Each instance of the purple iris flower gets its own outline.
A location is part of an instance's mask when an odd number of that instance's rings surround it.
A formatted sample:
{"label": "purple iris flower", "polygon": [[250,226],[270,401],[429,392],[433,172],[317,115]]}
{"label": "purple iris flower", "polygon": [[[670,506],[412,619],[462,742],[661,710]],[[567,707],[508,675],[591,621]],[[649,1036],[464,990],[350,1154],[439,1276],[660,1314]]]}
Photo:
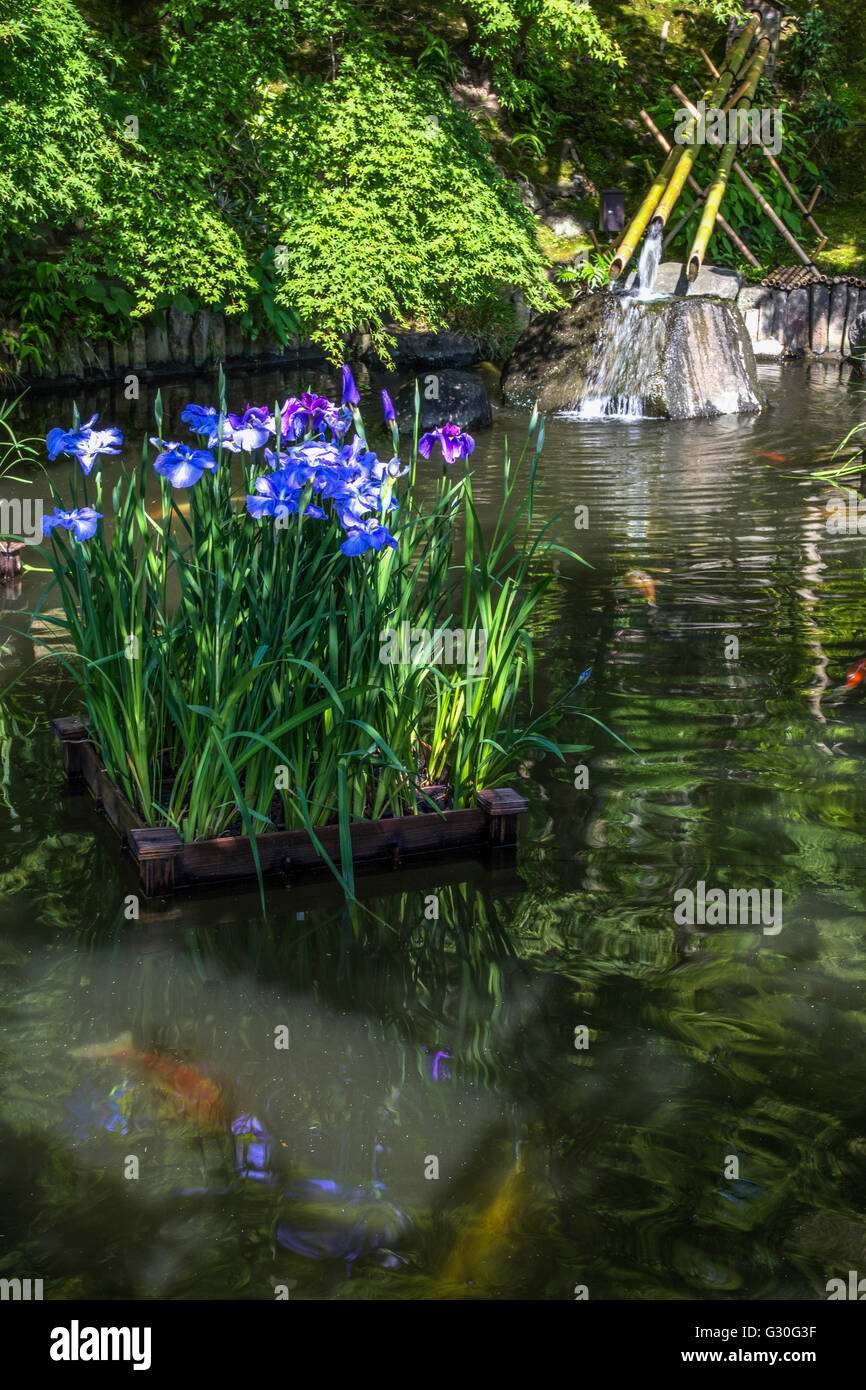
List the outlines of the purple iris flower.
{"label": "purple iris flower", "polygon": [[[283,441],[300,440],[308,430],[320,428],[335,408],[332,402],[325,397],[303,391],[302,396],[289,398],[285,401],[280,411],[280,436]],[[272,431],[276,433],[273,417],[269,415],[268,422]]]}
{"label": "purple iris flower", "polygon": [[[171,442],[158,455],[154,462],[154,468],[157,474],[168,479],[173,488],[187,488],[195,485],[200,479],[204,471],[214,472],[217,468],[217,462],[209,451],[190,449],[187,445]],[[160,448],[160,440],[151,437],[151,443]]]}
{"label": "purple iris flower", "polygon": [[460,458],[468,459],[475,446],[475,440],[467,433],[462,432],[457,425],[446,423],[445,425],[425,434],[418,441],[418,451],[425,459],[429,459],[434,445],[438,441],[441,447],[445,464],[450,464]]}
{"label": "purple iris flower", "polygon": [[94,430],[93,425],[99,416],[93,415],[88,422],[82,424],[77,431],[64,431],[59,428],[52,429],[45,438],[49,459],[54,460],[61,453],[77,457],[86,476],[92,471],[98,454],[116,454],[121,451],[123,440],[122,432],[116,426],[101,430]]}
{"label": "purple iris flower", "polygon": [[382,389],[382,396],[384,411],[384,416],[386,423],[390,424],[395,422],[395,412],[392,400],[387,390]]}
{"label": "purple iris flower", "polygon": [[54,527],[59,526],[68,531],[72,531],[76,540],[82,542],[90,539],[96,532],[98,520],[102,518],[102,514],[88,506],[82,508],[65,511],[56,508],[52,516],[42,516],[42,534],[46,538]]}
{"label": "purple iris flower", "polygon": [[245,453],[263,447],[267,442],[272,431],[272,418],[264,407],[252,407],[248,405],[242,416],[230,414],[226,418],[231,428],[233,442]]}
{"label": "purple iris flower", "polygon": [[357,406],[360,402],[360,396],[351,371],[348,365],[342,365],[342,402],[344,406],[347,405]]}
{"label": "purple iris flower", "polygon": [[367,524],[355,525],[349,532],[347,540],[342,543],[340,547],[341,552],[348,556],[359,555],[370,549],[378,553],[386,546],[397,549],[397,541],[383,525]]}

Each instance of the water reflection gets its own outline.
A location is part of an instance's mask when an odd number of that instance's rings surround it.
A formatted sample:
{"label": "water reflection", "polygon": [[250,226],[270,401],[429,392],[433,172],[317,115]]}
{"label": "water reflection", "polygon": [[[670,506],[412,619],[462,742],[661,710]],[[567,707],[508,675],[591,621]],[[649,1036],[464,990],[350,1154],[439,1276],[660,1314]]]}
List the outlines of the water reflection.
{"label": "water reflection", "polygon": [[[587,784],[546,754],[527,761],[516,781],[532,804],[519,874],[494,880],[478,866],[462,882],[440,864],[368,882],[365,911],[347,912],[326,883],[269,888],[265,923],[249,891],[181,898],[130,921],[124,908],[137,880],[88,800],[63,787],[56,751],[35,714],[60,712],[66,689],[58,661],[46,658],[0,711],[0,917],[4,1229],[27,1270],[55,1297],[269,1297],[282,1284],[297,1298],[570,1298],[579,1283],[595,1298],[814,1298],[862,1258],[866,1126],[863,766],[866,708],[856,693],[835,705],[829,697],[865,648],[860,538],[827,534],[828,489],[807,476],[863,411],[863,394],[838,367],[820,363],[760,369],[773,408],[765,416],[678,424],[548,422],[541,526],[549,517],[595,568],[564,562],[536,627],[538,700],[564,693],[587,668],[584,709],[626,739],[633,754],[574,713],[563,722],[562,738],[586,744]],[[72,1051],[131,1029],[139,1048],[222,1079],[233,1099],[222,1135],[210,1135],[105,1061],[98,1077]],[[763,886],[782,891],[783,931],[675,923],[672,895],[702,880],[724,890]],[[476,492],[486,516],[498,505],[502,437],[520,438],[526,418],[506,408],[475,451]],[[142,434],[149,426],[147,401],[119,405],[90,393],[80,410]],[[30,660],[14,608],[0,665],[11,678]],[[231,399],[271,400],[302,383],[245,380]],[[166,418],[213,392],[181,383],[168,392]],[[656,607],[617,584],[632,569],[652,577]],[[28,407],[44,429],[64,418],[35,397]],[[25,608],[37,603],[45,576],[24,574]],[[128,1154],[139,1157],[139,1179],[123,1177]],[[588,527],[575,531],[576,506],[588,508]]]}

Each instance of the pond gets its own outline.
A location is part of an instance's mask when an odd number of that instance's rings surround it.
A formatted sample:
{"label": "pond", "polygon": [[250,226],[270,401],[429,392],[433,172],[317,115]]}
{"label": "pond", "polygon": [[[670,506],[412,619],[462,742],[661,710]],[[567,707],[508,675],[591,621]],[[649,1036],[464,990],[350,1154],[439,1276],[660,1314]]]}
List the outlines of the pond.
{"label": "pond", "polygon": [[[432,864],[368,880],[363,912],[349,913],[329,883],[268,887],[264,922],[254,887],[181,897],[129,916],[133,869],[86,796],[69,793],[46,718],[61,713],[67,690],[61,661],[48,658],[18,684],[0,725],[0,951],[2,970],[2,1274],[44,1278],[46,1297],[98,1299],[335,1299],[573,1299],[580,1285],[595,1299],[818,1299],[866,1253],[866,805],[863,793],[866,705],[830,694],[866,647],[862,540],[827,532],[832,489],[807,476],[864,414],[864,390],[840,366],[818,362],[760,367],[771,408],[761,416],[678,423],[547,420],[542,516],[593,568],[563,559],[536,631],[538,701],[563,692],[587,669],[583,708],[557,732],[592,749],[561,764],[545,754],[514,780],[531,805],[516,872]],[[674,895],[703,883],[707,890],[768,890],[780,913],[757,922],[681,922]],[[498,507],[503,441],[522,442],[526,414],[500,407],[471,459],[484,518]],[[31,659],[20,631],[45,588],[45,574],[28,573],[21,591],[2,589],[5,682]],[[124,428],[134,452],[152,421],[152,390],[133,403],[105,387],[78,400],[82,415]],[[308,373],[228,380],[230,408],[334,381]],[[182,405],[213,398],[213,383],[183,381],[163,389],[169,437],[183,438]],[[69,421],[69,399],[31,397],[22,416],[35,433]],[[136,1051],[101,1059],[73,1054],[130,1031]],[[617,581],[634,568],[655,580],[655,602]],[[202,1116],[218,1083],[219,1115]]]}

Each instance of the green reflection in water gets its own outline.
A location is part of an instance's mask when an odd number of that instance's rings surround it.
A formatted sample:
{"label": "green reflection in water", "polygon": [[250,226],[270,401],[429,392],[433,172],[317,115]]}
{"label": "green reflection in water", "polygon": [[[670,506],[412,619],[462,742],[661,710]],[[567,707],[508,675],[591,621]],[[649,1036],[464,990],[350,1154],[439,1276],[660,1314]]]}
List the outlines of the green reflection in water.
{"label": "green reflection in water", "polygon": [[[814,366],[765,372],[775,409],[757,421],[608,427],[548,421],[549,514],[587,504],[592,525],[584,536],[561,532],[596,568],[564,567],[534,630],[543,698],[565,691],[588,666],[587,709],[630,742],[634,754],[594,734],[587,790],[574,787],[574,769],[541,755],[517,779],[533,806],[517,882],[453,884],[434,864],[408,889],[370,898],[378,921],[349,916],[320,890],[271,889],[263,925],[247,892],[179,900],[154,920],[125,921],[123,899],[137,887],[129,866],[85,800],[66,795],[50,738],[3,729],[0,870],[4,1274],[44,1276],[49,1297],[270,1298],[281,1283],[297,1298],[571,1298],[580,1283],[596,1298],[822,1298],[828,1278],[866,1271],[866,1106],[862,776],[866,706],[828,698],[848,663],[865,650],[860,542],[826,535],[826,487],[808,476],[812,455],[831,445],[863,405],[850,386]],[[181,1057],[222,1083],[233,1115],[254,1114],[272,1136],[271,1181],[237,1178],[233,1138],[168,1115],[153,1091],[123,1063],[75,1061],[70,1049],[132,1028],[137,1048]],[[723,888],[781,890],[784,927],[677,925],[673,894],[700,881]],[[332,1260],[300,1255],[275,1239],[281,1223],[332,1241]],[[481,508],[495,505],[497,436],[477,448]],[[657,611],[615,586],[635,566],[658,580]],[[56,713],[60,690],[44,665],[27,708]],[[309,1178],[338,1184],[343,1207],[298,1193]],[[363,1194],[364,1250],[352,1256],[353,1192]],[[761,449],[793,457],[783,474],[755,459]],[[126,1154],[140,1157],[140,1178],[122,1177]],[[576,720],[561,737],[586,742],[586,725]],[[274,1049],[274,1028],[289,1027],[289,1049]],[[433,1080],[432,1058],[447,1051],[445,1074]],[[439,920],[424,915],[431,893],[439,896]],[[429,1156],[439,1157],[439,1179],[424,1177]],[[729,636],[740,639],[737,659],[724,656]],[[504,410],[497,430],[524,424]],[[574,1047],[578,1027],[588,1028],[589,1047]],[[14,637],[3,669],[21,659]],[[392,1208],[408,1219],[395,1238]]]}

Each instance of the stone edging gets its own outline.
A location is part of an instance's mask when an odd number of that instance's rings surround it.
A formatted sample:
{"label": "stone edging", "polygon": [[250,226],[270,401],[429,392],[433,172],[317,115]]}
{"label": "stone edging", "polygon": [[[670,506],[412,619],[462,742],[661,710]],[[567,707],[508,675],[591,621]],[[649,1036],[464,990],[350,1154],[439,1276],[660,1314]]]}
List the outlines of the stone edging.
{"label": "stone edging", "polygon": [[817,282],[809,286],[789,289],[760,285],[742,287],[734,300],[743,314],[753,345],[780,344],[780,350],[788,354],[810,353],[822,356],[848,356],[849,336],[854,320],[866,311],[866,289],[842,282],[831,285]]}

